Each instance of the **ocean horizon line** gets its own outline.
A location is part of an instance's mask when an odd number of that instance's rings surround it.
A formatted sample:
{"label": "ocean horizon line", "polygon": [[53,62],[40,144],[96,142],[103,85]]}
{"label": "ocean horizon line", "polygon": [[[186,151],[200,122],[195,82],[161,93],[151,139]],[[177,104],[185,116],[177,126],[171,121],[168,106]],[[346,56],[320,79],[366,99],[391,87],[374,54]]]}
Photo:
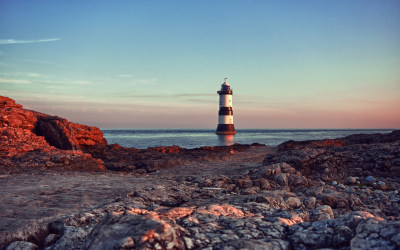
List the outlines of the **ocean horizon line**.
{"label": "ocean horizon line", "polygon": [[[362,130],[400,130],[400,128],[238,128],[237,131],[258,130],[272,130],[270,131],[277,130],[292,130],[303,131],[318,130],[325,131],[323,130],[340,131],[344,130],[347,131],[355,130],[353,131]],[[101,128],[99,129],[103,131],[120,130],[144,130],[142,131],[151,130],[172,130],[170,131],[177,130],[188,130],[201,131],[201,130],[205,131],[209,131],[216,130],[216,128]]]}

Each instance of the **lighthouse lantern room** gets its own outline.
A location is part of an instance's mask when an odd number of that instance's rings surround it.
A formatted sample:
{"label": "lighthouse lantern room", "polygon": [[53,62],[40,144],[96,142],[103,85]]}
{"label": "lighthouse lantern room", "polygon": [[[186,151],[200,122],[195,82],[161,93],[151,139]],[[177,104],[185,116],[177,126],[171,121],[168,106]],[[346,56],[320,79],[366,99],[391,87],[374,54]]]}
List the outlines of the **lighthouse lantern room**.
{"label": "lighthouse lantern room", "polygon": [[225,78],[220,90],[216,92],[219,94],[219,107],[218,124],[216,132],[216,134],[221,135],[232,135],[236,134],[236,133],[233,121],[232,99],[232,95],[233,93],[227,81],[227,78]]}

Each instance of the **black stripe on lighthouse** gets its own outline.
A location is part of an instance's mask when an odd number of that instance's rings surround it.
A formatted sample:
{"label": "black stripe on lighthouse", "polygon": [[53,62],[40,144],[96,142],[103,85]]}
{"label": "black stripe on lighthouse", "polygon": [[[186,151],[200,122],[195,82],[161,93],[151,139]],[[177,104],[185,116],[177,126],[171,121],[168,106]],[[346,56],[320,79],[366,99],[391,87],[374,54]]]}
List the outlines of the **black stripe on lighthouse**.
{"label": "black stripe on lighthouse", "polygon": [[[226,135],[236,134],[236,133],[235,129],[234,124],[218,124],[217,129],[217,134],[228,134]],[[235,133],[232,133],[233,132]]]}
{"label": "black stripe on lighthouse", "polygon": [[233,115],[233,110],[222,110],[220,109],[218,114],[221,115]]}

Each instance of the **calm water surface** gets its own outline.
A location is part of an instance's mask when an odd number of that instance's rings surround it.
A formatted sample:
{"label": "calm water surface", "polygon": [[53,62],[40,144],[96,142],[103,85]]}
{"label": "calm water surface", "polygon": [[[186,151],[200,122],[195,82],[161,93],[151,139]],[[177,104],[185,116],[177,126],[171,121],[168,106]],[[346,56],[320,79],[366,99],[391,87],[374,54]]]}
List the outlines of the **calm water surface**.
{"label": "calm water surface", "polygon": [[246,144],[259,143],[274,146],[286,141],[291,140],[301,141],[304,140],[312,140],[330,138],[330,139],[342,137],[353,134],[366,133],[370,134],[375,133],[390,133],[393,129],[311,129],[304,130],[284,129],[247,129],[237,130],[237,134],[233,136],[217,136],[214,129],[193,130],[189,129],[125,129],[103,130],[103,132],[109,144],[117,143],[125,147],[145,148],[159,146],[169,146],[176,145],[185,148],[193,148],[205,146],[209,146],[230,145],[234,143]]}

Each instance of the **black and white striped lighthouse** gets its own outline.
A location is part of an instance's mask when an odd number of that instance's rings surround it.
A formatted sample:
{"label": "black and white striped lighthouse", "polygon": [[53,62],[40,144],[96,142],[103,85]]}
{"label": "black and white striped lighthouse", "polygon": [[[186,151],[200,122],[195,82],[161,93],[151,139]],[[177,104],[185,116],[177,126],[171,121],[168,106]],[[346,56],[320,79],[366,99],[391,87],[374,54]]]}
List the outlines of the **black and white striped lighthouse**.
{"label": "black and white striped lighthouse", "polygon": [[232,135],[236,134],[236,133],[233,121],[232,98],[233,91],[230,88],[230,86],[227,82],[227,78],[225,78],[225,82],[221,85],[221,89],[217,92],[219,95],[219,107],[218,124],[216,132],[216,134],[221,135]]}

